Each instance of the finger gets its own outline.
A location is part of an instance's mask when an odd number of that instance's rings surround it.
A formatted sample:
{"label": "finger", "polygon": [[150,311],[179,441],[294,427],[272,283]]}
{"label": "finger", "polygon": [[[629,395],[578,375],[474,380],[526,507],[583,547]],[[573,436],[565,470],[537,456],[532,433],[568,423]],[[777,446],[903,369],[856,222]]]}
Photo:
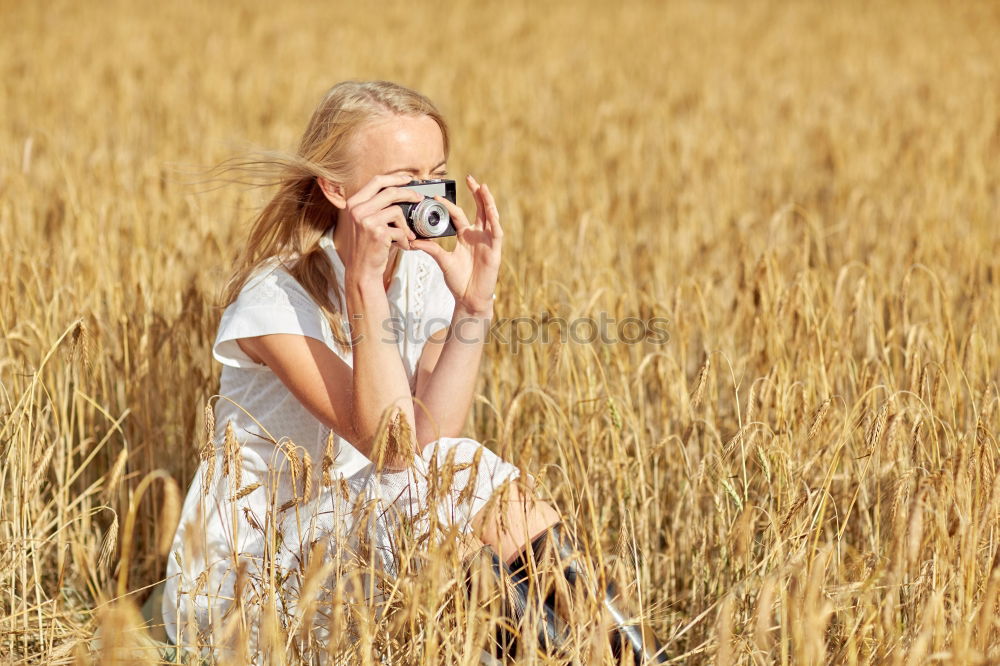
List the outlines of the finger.
{"label": "finger", "polygon": [[485,184],[479,188],[478,195],[481,202],[481,210],[479,214],[481,215],[481,226],[485,229],[489,227],[489,202],[486,195],[488,190],[487,191]]}
{"label": "finger", "polygon": [[380,191],[388,187],[396,187],[409,183],[412,179],[409,174],[394,174],[386,175],[380,174],[375,176],[347,201],[349,205],[355,206],[371,199]]}
{"label": "finger", "polygon": [[380,191],[367,201],[361,202],[354,205],[354,211],[356,215],[360,215],[369,214],[388,207],[396,203],[419,203],[425,196],[411,189],[390,186]]}
{"label": "finger", "polygon": [[486,221],[485,228],[496,238],[501,238],[504,233],[500,224],[499,212],[494,199],[487,185],[483,185],[480,189],[484,200],[484,206],[486,213],[485,217]]}
{"label": "finger", "polygon": [[410,248],[424,251],[428,254],[440,264],[440,261],[450,253],[436,242],[428,239],[410,240]]}
{"label": "finger", "polygon": [[395,245],[401,249],[408,250],[412,249],[410,241],[409,235],[402,230],[395,227],[390,227],[383,233],[390,239],[390,243]]}
{"label": "finger", "polygon": [[481,186],[470,173],[466,178],[467,185],[472,193],[476,202],[477,211],[476,220],[476,226],[481,228],[484,226],[485,216],[485,209],[482,197],[483,192]]}
{"label": "finger", "polygon": [[446,207],[452,219],[452,223],[456,230],[459,232],[471,226],[468,221],[463,210],[455,204],[441,196],[435,196],[434,199]]}
{"label": "finger", "polygon": [[374,227],[387,226],[402,231],[408,239],[417,238],[415,234],[410,228],[406,221],[401,208],[397,206],[389,206],[365,218],[366,224]]}
{"label": "finger", "polygon": [[468,187],[473,194],[476,194],[480,188],[480,185],[476,179],[470,173],[466,179],[466,183]]}

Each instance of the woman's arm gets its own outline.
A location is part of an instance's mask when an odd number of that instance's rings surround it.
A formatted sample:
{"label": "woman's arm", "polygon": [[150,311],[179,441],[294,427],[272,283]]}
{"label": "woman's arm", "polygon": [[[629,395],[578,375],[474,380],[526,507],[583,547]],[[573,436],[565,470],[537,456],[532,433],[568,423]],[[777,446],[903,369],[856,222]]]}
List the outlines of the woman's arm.
{"label": "woman's arm", "polygon": [[[471,405],[485,338],[490,325],[490,319],[459,311],[456,306],[450,337],[448,329],[441,329],[428,340],[418,363],[416,389],[417,404],[409,400],[418,448],[441,437],[460,436]],[[297,334],[273,334],[238,339],[237,344],[254,361],[268,366],[305,408],[321,422],[357,448],[369,459],[373,453],[361,443],[364,439],[356,428],[353,416],[359,411],[354,407],[356,373],[322,341]]]}
{"label": "woman's arm", "polygon": [[422,249],[432,256],[441,268],[446,284],[454,295],[456,304],[446,341],[440,332],[426,344],[418,366],[415,414],[418,446],[422,447],[441,436],[455,436],[460,434],[471,404],[483,348],[493,315],[493,299],[500,263],[503,232],[495,202],[487,186],[478,184],[470,175],[466,183],[476,199],[477,209],[476,225],[470,225],[461,209],[442,198],[437,199],[448,207],[457,231],[458,241],[454,250],[449,253],[431,240],[417,240],[410,243],[413,248]]}
{"label": "woman's arm", "polygon": [[[344,290],[352,337],[353,367],[351,425],[365,454],[373,461],[394,469],[408,466],[417,450],[412,397],[409,383],[396,342],[384,334],[390,315],[383,279],[393,243],[403,250],[409,250],[415,235],[407,226],[401,207],[392,204],[402,201],[420,202],[424,195],[397,187],[409,181],[407,173],[376,177],[346,201],[337,225],[344,225],[342,237],[349,249],[345,269]],[[386,415],[391,421],[386,451],[374,450],[376,436]]]}
{"label": "woman's arm", "polygon": [[471,403],[481,361],[483,346],[489,331],[493,307],[487,312],[475,313],[456,305],[450,329],[443,329],[431,336],[422,353],[417,370],[416,400],[414,406],[417,442],[420,448],[440,437],[453,437],[461,434]]}
{"label": "woman's arm", "polygon": [[[353,276],[348,272],[345,288],[347,305],[351,326],[354,371],[353,376],[352,426],[369,458],[374,461],[382,460],[389,468],[399,468],[409,463],[416,448],[414,433],[414,408],[408,380],[396,342],[385,335],[384,323],[391,316],[380,272],[373,277]],[[392,424],[387,451],[372,451],[375,436],[387,411]]]}
{"label": "woman's arm", "polygon": [[[353,370],[320,340],[297,334],[271,334],[237,339],[237,344],[253,361],[266,365],[270,369],[309,412],[338,435],[356,446],[359,438],[352,424],[353,398]],[[364,455],[369,453],[358,447]]]}
{"label": "woman's arm", "polygon": [[[408,175],[375,177],[346,202],[338,223],[346,225],[349,257],[346,267],[344,289],[352,338],[353,368],[349,367],[320,341],[297,335],[268,335],[239,339],[238,344],[251,358],[268,366],[306,408],[322,422],[350,442],[368,458],[393,469],[403,468],[410,463],[416,450],[413,407],[408,381],[396,343],[386,338],[383,323],[391,316],[382,280],[392,242],[408,249],[413,233],[406,227],[401,208],[392,204],[401,201],[417,201],[422,195],[393,186],[408,182]],[[387,451],[374,451],[375,437],[387,412],[393,423]]]}
{"label": "woman's arm", "polygon": [[[356,416],[363,411],[357,404],[355,384],[358,374],[322,341],[299,334],[271,334],[237,339],[237,344],[253,361],[266,365],[312,415],[370,459],[378,453],[371,451],[372,432],[366,435],[357,426]],[[405,460],[388,460],[387,468],[403,467]],[[375,417],[376,428],[380,420]],[[412,399],[409,403],[412,412]],[[408,394],[408,383],[405,390]]]}

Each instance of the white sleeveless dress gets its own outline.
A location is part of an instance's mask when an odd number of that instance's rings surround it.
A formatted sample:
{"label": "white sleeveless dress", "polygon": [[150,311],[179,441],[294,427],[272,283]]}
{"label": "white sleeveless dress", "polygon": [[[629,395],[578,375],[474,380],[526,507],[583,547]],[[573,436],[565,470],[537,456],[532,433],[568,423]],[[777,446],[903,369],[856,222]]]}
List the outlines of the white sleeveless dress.
{"label": "white sleeveless dress", "polygon": [[[277,333],[301,334],[321,340],[351,366],[351,352],[338,350],[329,324],[309,294],[276,262],[256,272],[222,316],[212,356],[224,365],[215,409],[214,453],[200,463],[186,497],[168,561],[162,609],[167,635],[180,645],[211,644],[225,652],[235,614],[228,613],[237,594],[243,609],[254,609],[256,596],[269,580],[284,578],[282,605],[293,610],[302,571],[312,546],[326,539],[326,551],[344,557],[363,539],[368,557],[390,577],[395,573],[393,538],[401,521],[419,533],[434,525],[468,533],[470,520],[502,484],[520,476],[519,470],[474,440],[466,438],[442,438],[426,447],[410,471],[376,474],[371,461],[311,415],[268,367],[254,362],[237,345],[238,338]],[[412,390],[415,385],[417,363],[428,336],[450,324],[455,303],[434,260],[422,251],[404,252],[387,294],[394,324],[385,333],[395,336]],[[329,232],[320,241],[342,285],[345,270]],[[256,620],[253,613],[246,619],[252,644],[257,638]],[[375,514],[378,520],[361,520]]]}

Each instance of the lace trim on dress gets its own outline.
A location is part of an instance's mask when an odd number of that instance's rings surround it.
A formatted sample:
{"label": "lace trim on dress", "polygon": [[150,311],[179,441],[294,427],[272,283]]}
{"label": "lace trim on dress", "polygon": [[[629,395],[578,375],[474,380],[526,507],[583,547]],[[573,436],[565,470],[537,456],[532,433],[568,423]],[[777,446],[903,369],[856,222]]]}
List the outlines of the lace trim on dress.
{"label": "lace trim on dress", "polygon": [[427,285],[430,275],[430,269],[426,260],[422,260],[417,263],[416,280],[414,295],[414,303],[413,314],[415,322],[419,323],[422,321],[425,302],[425,294]]}
{"label": "lace trim on dress", "polygon": [[[413,318],[406,324],[420,327],[424,325],[423,319],[427,288],[431,273],[427,258],[419,256],[415,268],[414,281],[411,286],[412,302],[408,315]],[[413,372],[409,379],[411,392],[415,390],[417,373],[415,368],[418,359],[413,360],[414,365]]]}

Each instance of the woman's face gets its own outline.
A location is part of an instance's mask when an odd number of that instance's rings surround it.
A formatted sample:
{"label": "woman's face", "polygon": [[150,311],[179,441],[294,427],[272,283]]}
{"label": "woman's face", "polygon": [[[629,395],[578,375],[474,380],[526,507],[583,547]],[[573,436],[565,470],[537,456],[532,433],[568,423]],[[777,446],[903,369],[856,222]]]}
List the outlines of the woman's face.
{"label": "woman's face", "polygon": [[352,178],[345,186],[345,198],[349,199],[376,175],[406,174],[418,181],[446,176],[446,160],[442,133],[440,128],[433,118],[425,115],[418,116],[392,115],[375,120],[362,127],[351,148],[354,167]]}

